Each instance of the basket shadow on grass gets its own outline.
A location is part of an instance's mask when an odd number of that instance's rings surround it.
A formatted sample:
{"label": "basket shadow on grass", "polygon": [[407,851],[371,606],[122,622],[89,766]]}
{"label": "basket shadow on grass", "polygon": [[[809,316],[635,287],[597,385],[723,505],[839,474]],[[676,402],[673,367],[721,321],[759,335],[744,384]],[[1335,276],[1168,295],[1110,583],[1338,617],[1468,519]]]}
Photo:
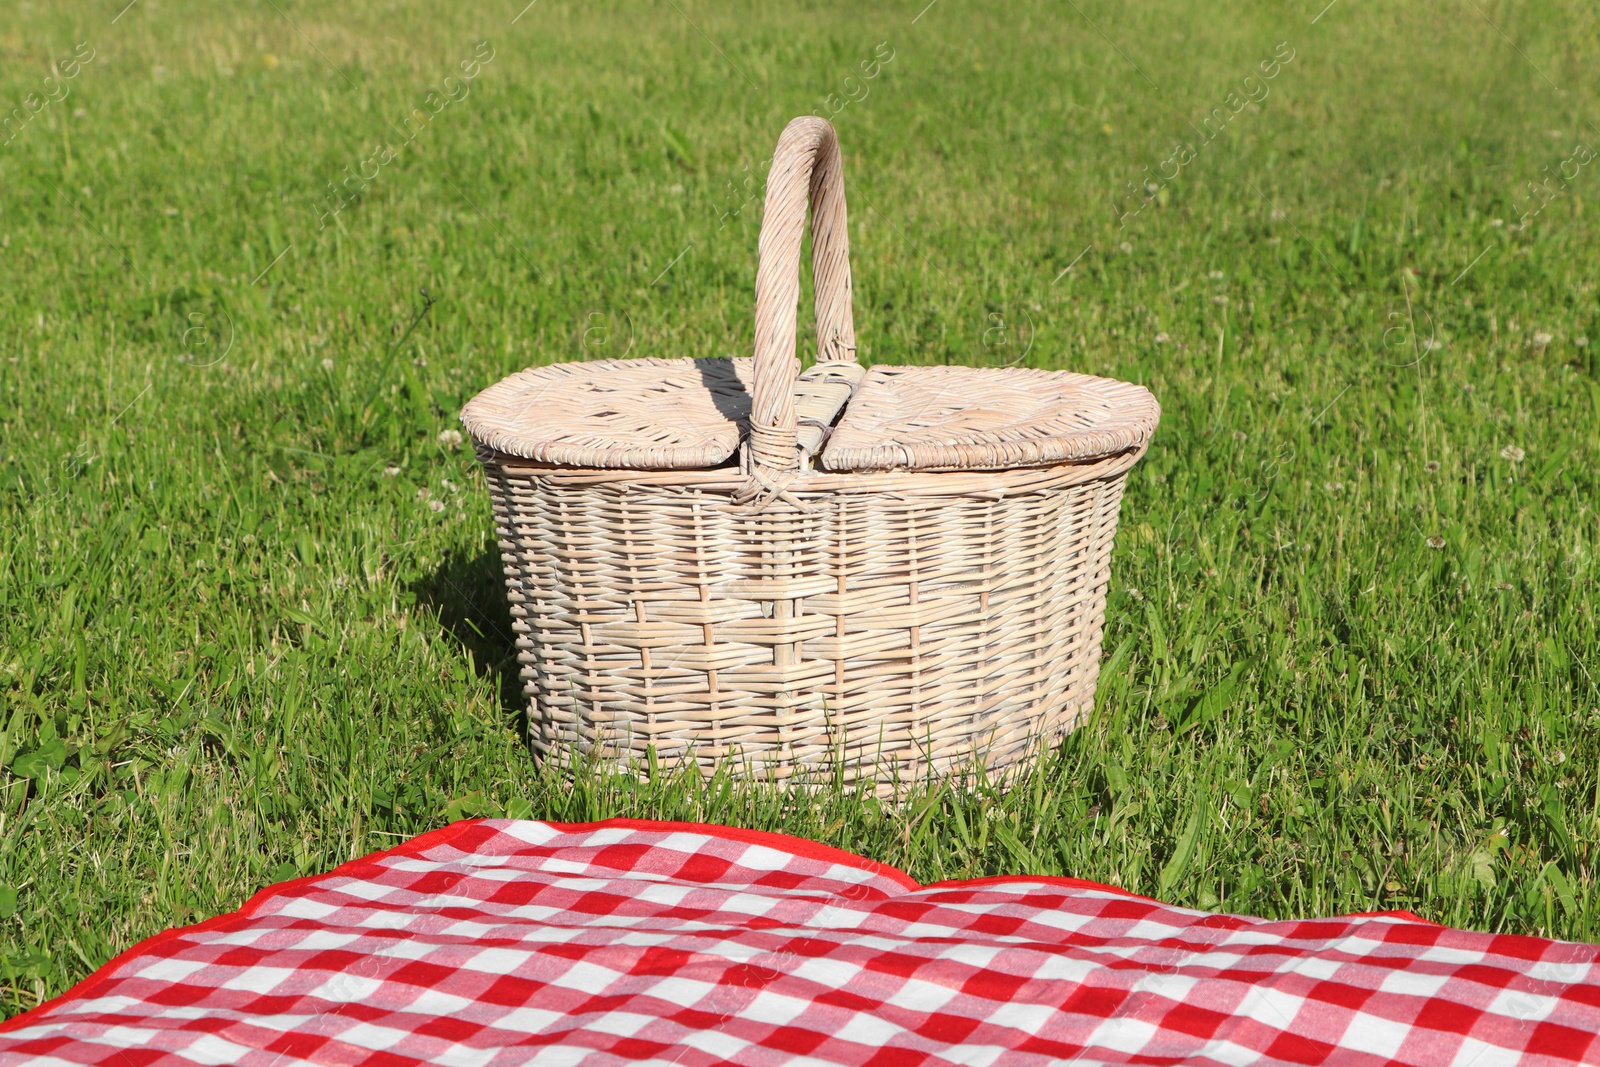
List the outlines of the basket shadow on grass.
{"label": "basket shadow on grass", "polygon": [[523,692],[513,626],[505,591],[501,561],[496,544],[492,540],[480,551],[453,549],[438,566],[410,587],[420,604],[435,611],[441,630],[453,637],[468,654],[474,670],[481,677],[496,678],[500,712],[526,744],[528,736],[527,700]]}

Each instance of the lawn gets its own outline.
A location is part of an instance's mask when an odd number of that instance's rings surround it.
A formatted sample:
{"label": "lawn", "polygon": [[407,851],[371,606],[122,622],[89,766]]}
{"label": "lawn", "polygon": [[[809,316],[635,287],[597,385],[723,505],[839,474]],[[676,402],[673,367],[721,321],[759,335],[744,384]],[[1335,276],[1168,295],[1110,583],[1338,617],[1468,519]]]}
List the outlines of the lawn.
{"label": "lawn", "polygon": [[[725,822],[810,836],[934,879],[1021,872],[1080,875],[1196,907],[1284,917],[1402,907],[1453,925],[1600,941],[1600,304],[1599,20],[1585,3],[1107,3],[713,4],[706,0],[489,2],[37,0],[7,7],[0,45],[0,719],[0,1006],[9,1016],[59,992],[138,939],[236,907],[263,884],[327,868],[462,816],[643,817]],[[1161,430],[1129,485],[1113,567],[1101,688],[1095,717],[1019,781],[930,787],[896,802],[746,788],[724,779],[561,779],[530,761],[485,486],[455,416],[474,392],[526,364],[612,355],[748,354],[763,164],[787,119],[831,114],[847,158],[858,333],[870,361],[1065,367],[1145,383],[1165,408]]]}

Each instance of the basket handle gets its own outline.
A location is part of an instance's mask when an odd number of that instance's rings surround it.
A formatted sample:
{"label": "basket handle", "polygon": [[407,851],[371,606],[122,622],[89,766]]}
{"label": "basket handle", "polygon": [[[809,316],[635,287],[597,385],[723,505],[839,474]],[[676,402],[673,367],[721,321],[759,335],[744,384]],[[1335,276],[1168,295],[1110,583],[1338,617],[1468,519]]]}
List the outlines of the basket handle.
{"label": "basket handle", "polygon": [[855,363],[857,354],[853,323],[846,206],[841,155],[834,126],[819,117],[802,116],[786,125],[774,153],[766,186],[756,286],[754,373],[751,419],[750,452],[753,469],[778,474],[800,470],[794,392],[799,363],[795,358],[800,256],[808,199],[811,210],[813,276],[819,363]]}

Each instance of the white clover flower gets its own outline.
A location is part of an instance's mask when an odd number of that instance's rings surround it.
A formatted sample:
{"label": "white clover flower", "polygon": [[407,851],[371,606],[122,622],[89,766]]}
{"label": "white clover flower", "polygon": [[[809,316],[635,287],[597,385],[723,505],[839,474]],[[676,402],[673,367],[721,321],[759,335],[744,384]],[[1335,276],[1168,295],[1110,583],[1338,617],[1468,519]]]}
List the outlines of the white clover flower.
{"label": "white clover flower", "polygon": [[448,447],[453,448],[459,447],[463,440],[462,434],[458,430],[452,429],[445,429],[438,434],[437,439],[439,443]]}
{"label": "white clover flower", "polygon": [[1514,445],[1507,445],[1500,452],[1501,457],[1513,463],[1521,463],[1525,458],[1526,453],[1523,449]]}

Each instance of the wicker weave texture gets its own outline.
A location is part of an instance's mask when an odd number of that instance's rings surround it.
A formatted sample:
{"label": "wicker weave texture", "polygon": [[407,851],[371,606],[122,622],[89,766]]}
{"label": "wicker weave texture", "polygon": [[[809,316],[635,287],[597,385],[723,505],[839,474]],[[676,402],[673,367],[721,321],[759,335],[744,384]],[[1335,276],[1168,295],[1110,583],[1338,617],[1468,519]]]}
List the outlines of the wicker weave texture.
{"label": "wicker weave texture", "polygon": [[1021,368],[977,368],[958,366],[901,367],[872,366],[821,455],[822,465],[831,470],[996,470],[1063,462],[1080,462],[1146,446],[1159,420],[1159,407],[1148,391],[1134,384],[1074,373]]}
{"label": "wicker weave texture", "polygon": [[1092,705],[1101,640],[1109,557],[1130,453],[1095,465],[977,474],[811,475],[792,498],[758,509],[735,501],[744,480],[710,473],[645,480],[636,472],[568,472],[522,465],[509,457],[487,457],[526,694],[531,699],[533,744],[542,752],[582,752],[629,762],[693,760],[706,769],[729,759],[756,776],[783,779],[800,769],[835,770],[885,786],[953,772],[976,761],[998,770],[1071,728]]}
{"label": "wicker weave texture", "polygon": [[[1139,386],[1059,372],[961,368],[861,368],[856,361],[841,154],[831,125],[808,116],[784,129],[769,174],[759,251],[753,359],[722,369],[705,360],[655,360],[526,371],[484,392],[463,413],[490,481],[535,748],[558,757],[585,755],[635,764],[690,762],[707,770],[725,762],[765,779],[837,773],[880,789],[982,765],[999,771],[1070,729],[1093,704],[1110,556],[1126,474],[1146,449],[1160,410]],[[800,257],[809,203],[819,365],[801,376],[795,355]]]}
{"label": "wicker weave texture", "polygon": [[737,449],[750,413],[752,360],[644,358],[546,365],[523,370],[486,389],[467,404],[460,417],[474,439],[500,451],[546,463],[592,467],[656,469],[680,468],[701,469],[722,463]]}

